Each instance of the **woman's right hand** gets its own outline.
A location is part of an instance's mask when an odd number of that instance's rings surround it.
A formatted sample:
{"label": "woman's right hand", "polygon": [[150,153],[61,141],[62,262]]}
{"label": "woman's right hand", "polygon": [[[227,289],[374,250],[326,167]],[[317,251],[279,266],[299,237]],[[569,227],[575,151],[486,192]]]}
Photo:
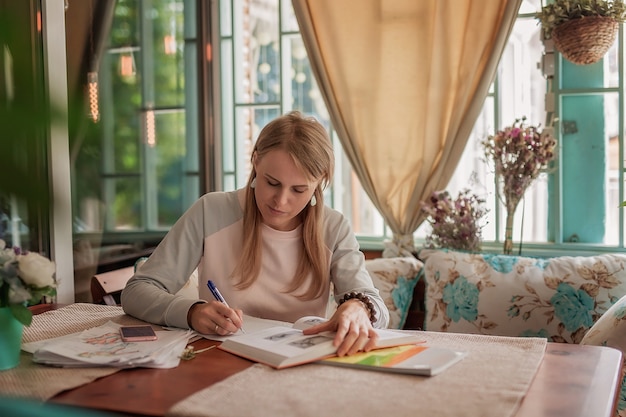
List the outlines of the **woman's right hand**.
{"label": "woman's right hand", "polygon": [[209,302],[201,302],[193,305],[188,312],[188,322],[191,328],[201,334],[217,334],[223,336],[235,333],[243,326],[243,310],[230,308],[221,302],[214,300]]}

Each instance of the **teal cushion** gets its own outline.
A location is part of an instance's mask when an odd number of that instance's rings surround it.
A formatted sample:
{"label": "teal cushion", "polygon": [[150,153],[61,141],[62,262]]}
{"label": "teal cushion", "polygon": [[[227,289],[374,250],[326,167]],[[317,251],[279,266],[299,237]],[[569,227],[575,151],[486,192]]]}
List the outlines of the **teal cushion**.
{"label": "teal cushion", "polygon": [[414,257],[393,257],[391,258],[379,258],[366,260],[365,265],[372,279],[374,285],[378,290],[389,311],[390,317],[390,322],[388,327],[394,329],[402,329],[406,321],[409,309],[413,299],[413,293],[416,283],[418,282],[423,263]]}

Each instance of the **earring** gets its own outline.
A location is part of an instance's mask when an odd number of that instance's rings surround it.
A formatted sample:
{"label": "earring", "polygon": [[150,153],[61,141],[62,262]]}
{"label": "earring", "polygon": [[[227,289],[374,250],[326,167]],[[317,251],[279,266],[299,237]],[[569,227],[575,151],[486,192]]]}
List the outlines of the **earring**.
{"label": "earring", "polygon": [[251,190],[252,189],[256,188],[256,176],[251,182],[249,186],[250,186]]}
{"label": "earring", "polygon": [[316,205],[317,203],[315,195],[313,195],[310,201],[310,204],[312,207]]}

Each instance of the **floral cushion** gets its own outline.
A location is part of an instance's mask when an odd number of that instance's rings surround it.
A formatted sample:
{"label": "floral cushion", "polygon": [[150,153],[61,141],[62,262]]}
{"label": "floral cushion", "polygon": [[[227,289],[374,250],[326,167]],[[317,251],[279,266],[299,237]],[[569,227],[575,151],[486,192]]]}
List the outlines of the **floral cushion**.
{"label": "floral cushion", "polygon": [[558,342],[579,343],[585,334],[604,313],[618,300],[626,294],[626,255],[612,254],[584,257],[535,258],[489,254],[471,254],[441,250],[422,250],[419,257],[424,260],[424,277],[426,285],[426,309],[425,330],[512,336],[531,336],[546,337],[549,341]]}
{"label": "floral cushion", "polygon": [[617,414],[622,417],[626,417],[626,296],[624,296],[607,311],[600,318],[585,335],[580,343],[589,345],[606,346],[612,347],[621,350],[624,356],[624,363],[622,369],[622,383],[620,396],[617,407]]}
{"label": "floral cushion", "polygon": [[413,291],[418,280],[423,265],[421,261],[413,257],[393,257],[391,258],[378,258],[365,261],[366,267],[373,281],[374,285],[378,290],[388,309],[390,314],[390,319],[389,328],[400,329],[404,326],[413,297]]}

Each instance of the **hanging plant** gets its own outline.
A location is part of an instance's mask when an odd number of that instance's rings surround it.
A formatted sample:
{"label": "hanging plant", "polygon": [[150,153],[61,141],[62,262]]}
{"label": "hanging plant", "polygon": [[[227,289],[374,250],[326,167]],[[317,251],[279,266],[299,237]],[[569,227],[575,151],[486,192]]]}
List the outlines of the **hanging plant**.
{"label": "hanging plant", "polygon": [[620,23],[626,19],[626,7],[621,0],[606,1],[602,0],[555,0],[545,6],[534,16],[540,21],[545,39],[553,39],[555,48],[569,61],[579,65],[585,65],[597,62],[604,56],[615,40]]}

